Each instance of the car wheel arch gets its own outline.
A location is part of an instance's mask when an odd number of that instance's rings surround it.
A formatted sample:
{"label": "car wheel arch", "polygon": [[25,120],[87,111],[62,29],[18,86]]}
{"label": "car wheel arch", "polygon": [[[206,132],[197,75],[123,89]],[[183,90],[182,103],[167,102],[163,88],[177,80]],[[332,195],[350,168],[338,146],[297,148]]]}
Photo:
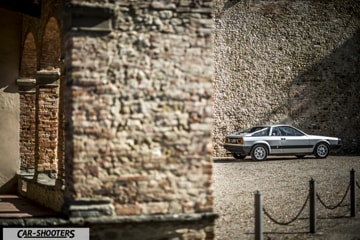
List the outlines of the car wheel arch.
{"label": "car wheel arch", "polygon": [[[257,143],[252,146],[250,153],[252,159],[254,160],[261,161],[266,160],[269,154],[269,148],[267,144],[261,143]],[[261,148],[265,150],[263,152],[261,149]]]}
{"label": "car wheel arch", "polygon": [[330,142],[324,139],[322,139],[318,141],[313,145],[313,153],[315,151],[317,146],[322,143],[324,143],[328,145],[329,146],[330,146]]}
{"label": "car wheel arch", "polygon": [[255,146],[260,144],[261,145],[265,145],[267,149],[268,155],[272,154],[271,153],[271,147],[269,143],[265,141],[256,141],[258,142],[254,142],[251,148],[251,149],[250,153],[254,147]]}
{"label": "car wheel arch", "polygon": [[[329,155],[330,151],[330,146],[329,142],[325,141],[321,141],[317,142],[314,146],[313,153],[316,157],[321,158],[325,158]],[[318,151],[319,146],[322,146],[320,145],[324,145],[326,146],[326,150],[324,155],[320,155],[317,151]]]}

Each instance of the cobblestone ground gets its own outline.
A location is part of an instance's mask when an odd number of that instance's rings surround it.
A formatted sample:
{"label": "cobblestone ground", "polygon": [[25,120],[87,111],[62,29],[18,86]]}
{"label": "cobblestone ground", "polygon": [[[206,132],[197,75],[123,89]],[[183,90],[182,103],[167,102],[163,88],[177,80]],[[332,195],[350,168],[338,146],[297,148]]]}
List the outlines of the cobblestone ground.
{"label": "cobblestone ground", "polygon": [[[254,191],[261,191],[263,198],[263,205],[266,211],[275,219],[280,222],[287,222],[293,219],[300,210],[306,200],[309,190],[309,182],[312,178],[316,181],[318,194],[327,206],[334,206],[338,204],[345,194],[350,182],[350,171],[354,168],[360,183],[360,156],[331,156],[325,159],[316,159],[310,156],[303,159],[287,157],[280,158],[274,157],[262,162],[257,162],[247,158],[243,160],[236,160],[232,158],[214,158],[214,184],[215,210],[220,216],[216,223],[216,240],[249,239],[255,239],[254,230]],[[334,210],[326,209],[317,199],[317,221],[315,234],[309,234],[309,204],[307,204],[298,219],[289,225],[277,225],[264,216],[264,239],[319,239],[360,240],[360,217],[350,218],[350,194],[347,194],[342,204]],[[360,199],[360,190],[357,186],[357,203]]]}

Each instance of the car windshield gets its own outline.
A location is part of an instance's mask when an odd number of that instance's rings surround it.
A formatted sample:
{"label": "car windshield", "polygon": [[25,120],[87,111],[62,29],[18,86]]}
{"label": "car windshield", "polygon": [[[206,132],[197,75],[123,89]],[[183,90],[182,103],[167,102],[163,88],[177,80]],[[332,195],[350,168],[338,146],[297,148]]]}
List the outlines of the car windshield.
{"label": "car windshield", "polygon": [[263,134],[269,131],[269,128],[265,126],[259,126],[257,127],[253,127],[248,129],[242,130],[239,131],[234,133],[236,135],[245,134],[258,132],[259,131],[263,133]]}

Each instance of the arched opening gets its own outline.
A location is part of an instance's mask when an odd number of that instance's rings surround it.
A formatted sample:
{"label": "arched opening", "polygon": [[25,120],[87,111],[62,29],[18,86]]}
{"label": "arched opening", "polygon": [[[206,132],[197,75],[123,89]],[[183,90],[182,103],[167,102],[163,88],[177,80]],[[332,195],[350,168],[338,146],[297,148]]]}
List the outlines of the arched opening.
{"label": "arched opening", "polygon": [[[28,175],[32,176],[34,174],[35,160],[35,146],[36,124],[36,94],[35,87],[36,79],[37,57],[36,45],[34,35],[30,32],[26,34],[26,36],[23,45],[23,49],[21,55],[20,70],[19,79],[16,81],[19,87],[20,105],[20,155],[20,169],[22,175]],[[26,185],[22,185],[24,192]]]}
{"label": "arched opening", "polygon": [[41,179],[46,179],[42,181],[49,183],[56,179],[58,172],[58,154],[59,110],[59,98],[60,60],[61,51],[60,44],[60,38],[59,29],[57,21],[54,17],[50,17],[46,25],[43,34],[41,48],[40,68],[37,74],[37,136],[36,141],[37,149],[35,157],[36,165],[35,174],[35,178],[39,179],[41,173]]}
{"label": "arched opening", "polygon": [[45,29],[43,33],[42,44],[40,64],[40,70],[52,70],[61,69],[61,50],[60,43],[61,41],[59,27],[57,20],[53,17],[50,17],[46,25]]}
{"label": "arched opening", "polygon": [[36,47],[34,35],[30,32],[26,35],[25,41],[24,41],[22,54],[21,59],[20,74],[20,78],[35,78],[36,76],[37,62],[36,51]]}
{"label": "arched opening", "polygon": [[[63,203],[63,193],[62,189],[63,177],[63,161],[59,157],[58,151],[62,150],[63,134],[59,136],[59,132],[63,133],[62,122],[63,113],[59,113],[60,98],[60,75],[61,63],[60,58],[61,54],[60,41],[61,43],[59,27],[56,19],[52,17],[47,21],[43,30],[42,39],[35,39],[39,50],[39,61],[32,59],[33,63],[33,70],[36,64],[35,71],[29,71],[30,73],[34,73],[35,81],[35,124],[34,137],[35,141],[34,158],[34,169],[33,177],[29,180],[23,178],[21,189],[21,194],[42,205],[59,212]],[[24,73],[29,74],[24,69]]]}

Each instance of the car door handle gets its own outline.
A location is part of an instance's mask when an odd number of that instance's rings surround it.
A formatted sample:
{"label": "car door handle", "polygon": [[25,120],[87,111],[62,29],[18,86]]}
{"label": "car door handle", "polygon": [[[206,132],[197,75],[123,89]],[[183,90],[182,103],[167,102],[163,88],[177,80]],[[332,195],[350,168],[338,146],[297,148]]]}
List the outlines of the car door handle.
{"label": "car door handle", "polygon": [[281,140],[286,140],[286,138],[281,138]]}

